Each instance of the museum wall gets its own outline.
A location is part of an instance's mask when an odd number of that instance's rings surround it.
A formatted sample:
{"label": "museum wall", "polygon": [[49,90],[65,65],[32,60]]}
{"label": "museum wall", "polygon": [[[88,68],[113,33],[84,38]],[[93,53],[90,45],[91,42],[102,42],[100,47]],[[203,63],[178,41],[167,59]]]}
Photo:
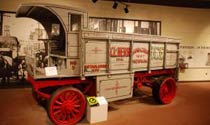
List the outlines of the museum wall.
{"label": "museum wall", "polygon": [[[94,3],[90,0],[50,0],[51,3],[76,7],[76,8],[80,8],[89,12],[89,16],[100,17],[108,17],[129,19],[146,20],[150,20],[161,21],[161,32],[163,36],[170,36],[179,38],[183,39],[180,45],[181,55],[184,59],[184,63],[186,63],[186,69],[179,73],[179,81],[197,81],[210,80],[210,67],[208,61],[210,61],[210,29],[210,9],[198,9],[188,8],[170,7],[158,6],[154,5],[136,4],[129,4],[129,12],[127,15],[123,10],[124,6],[120,4],[116,10],[112,9],[113,2],[101,1]],[[19,4],[25,2],[50,2],[47,0],[17,0],[10,2],[7,0],[0,0],[0,10],[7,11],[15,11]]]}

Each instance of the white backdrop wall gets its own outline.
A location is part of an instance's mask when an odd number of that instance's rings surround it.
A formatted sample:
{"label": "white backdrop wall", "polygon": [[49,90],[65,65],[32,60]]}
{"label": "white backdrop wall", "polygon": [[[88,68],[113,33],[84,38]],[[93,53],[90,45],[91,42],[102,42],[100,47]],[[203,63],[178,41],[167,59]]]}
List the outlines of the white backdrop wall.
{"label": "white backdrop wall", "polygon": [[[185,50],[188,54],[185,60],[189,65],[189,69],[186,69],[184,73],[179,73],[179,81],[203,81],[210,80],[210,67],[204,63],[208,58],[207,54],[210,53],[210,49],[208,49],[210,45],[210,9],[199,9],[189,8],[171,7],[151,5],[139,4],[129,4],[129,13],[125,14],[123,10],[124,6],[120,4],[116,10],[112,9],[113,2],[102,1],[98,0],[95,4],[90,0],[50,0],[50,4],[51,3],[76,7],[85,10],[89,12],[89,16],[101,17],[120,18],[128,19],[147,20],[152,20],[161,21],[161,31],[163,36],[169,36],[181,38],[182,40],[181,46],[185,47],[186,46],[192,46],[196,49],[190,50]],[[18,0],[12,1],[4,0],[0,0],[0,10],[7,11],[16,11],[16,9],[20,3],[29,2],[49,2],[49,0]],[[203,54],[203,58],[199,59],[196,55]],[[204,49],[199,49],[199,47],[204,47]],[[192,58],[188,58],[188,56],[192,56]],[[198,61],[202,64],[200,66]],[[191,55],[188,53],[192,53]]]}

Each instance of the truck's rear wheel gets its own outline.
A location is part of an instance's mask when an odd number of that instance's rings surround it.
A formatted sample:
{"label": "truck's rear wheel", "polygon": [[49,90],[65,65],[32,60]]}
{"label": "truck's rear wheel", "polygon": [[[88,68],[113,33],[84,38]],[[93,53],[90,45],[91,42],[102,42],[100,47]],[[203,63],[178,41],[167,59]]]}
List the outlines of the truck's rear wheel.
{"label": "truck's rear wheel", "polygon": [[48,114],[51,120],[56,124],[61,125],[65,125],[74,124],[81,120],[84,114],[86,106],[86,101],[84,96],[82,92],[77,89],[70,87],[64,87],[55,91],[52,95],[49,101],[48,106]]}
{"label": "truck's rear wheel", "polygon": [[175,97],[176,93],[176,82],[173,78],[169,77],[167,78],[158,80],[157,83],[154,84],[152,91],[154,99],[158,102],[162,104],[168,104],[172,102]]}

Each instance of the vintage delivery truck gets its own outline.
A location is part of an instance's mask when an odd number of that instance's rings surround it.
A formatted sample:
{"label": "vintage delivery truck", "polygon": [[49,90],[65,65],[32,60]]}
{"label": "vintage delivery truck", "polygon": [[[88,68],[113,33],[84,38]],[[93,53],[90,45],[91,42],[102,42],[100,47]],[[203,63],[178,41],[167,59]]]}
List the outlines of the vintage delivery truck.
{"label": "vintage delivery truck", "polygon": [[151,35],[129,34],[124,33],[108,32],[92,31],[88,29],[88,14],[84,11],[75,8],[51,4],[27,3],[19,6],[16,15],[18,17],[28,17],[36,20],[40,22],[46,30],[49,39],[38,39],[44,42],[43,43],[45,48],[44,50],[37,50],[33,48],[34,44],[30,42],[31,47],[29,47],[30,52],[28,52],[26,58],[28,74],[28,81],[33,85],[33,93],[38,102],[44,99],[48,101],[47,110],[50,119],[56,124],[61,125],[74,124],[80,121],[86,110],[86,100],[85,96],[104,96],[109,102],[128,98],[132,97],[134,88],[141,88],[142,85],[147,86],[152,88],[152,93],[154,98],[158,103],[165,104],[171,103],[175,97],[176,91],[177,72],[179,47],[180,39]]}

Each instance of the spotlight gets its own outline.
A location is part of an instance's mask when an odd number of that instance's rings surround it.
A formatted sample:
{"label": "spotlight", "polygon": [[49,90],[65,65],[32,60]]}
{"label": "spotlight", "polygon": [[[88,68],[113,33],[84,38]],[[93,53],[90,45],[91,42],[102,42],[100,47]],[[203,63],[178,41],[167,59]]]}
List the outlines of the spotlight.
{"label": "spotlight", "polygon": [[119,4],[115,1],[112,7],[114,9],[116,9],[118,5]]}
{"label": "spotlight", "polygon": [[124,7],[124,12],[127,13],[129,13],[128,6],[127,4],[125,8]]}
{"label": "spotlight", "polygon": [[93,3],[95,3],[99,0],[92,0]]}

